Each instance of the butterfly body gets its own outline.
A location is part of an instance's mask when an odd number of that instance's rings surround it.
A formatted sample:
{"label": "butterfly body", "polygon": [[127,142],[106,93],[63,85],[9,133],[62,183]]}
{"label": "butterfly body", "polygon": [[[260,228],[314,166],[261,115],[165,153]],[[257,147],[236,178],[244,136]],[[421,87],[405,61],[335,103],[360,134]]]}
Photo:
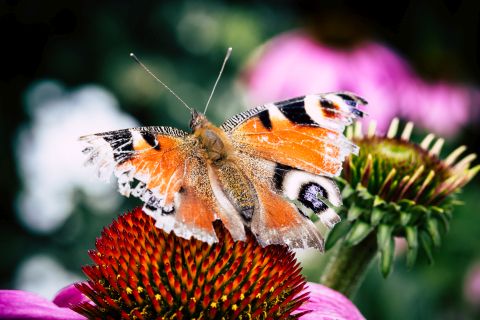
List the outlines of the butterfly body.
{"label": "butterfly body", "polygon": [[208,165],[210,169],[209,174],[210,180],[217,184],[216,188],[219,188],[225,195],[228,201],[232,204],[236,211],[240,213],[246,224],[251,218],[257,202],[258,202],[254,187],[247,177],[241,171],[242,166],[235,154],[234,149],[229,139],[223,130],[209,122],[205,116],[194,110],[192,112],[191,128],[193,135],[198,139],[200,148],[203,152]]}
{"label": "butterfly body", "polygon": [[284,244],[294,248],[323,248],[323,238],[308,216],[314,212],[327,227],[332,227],[340,218],[329,205],[341,205],[341,196],[331,177],[340,174],[343,158],[359,149],[343,136],[342,131],[355,118],[363,115],[356,105],[367,103],[362,99],[350,93],[332,93],[322,95],[311,95],[256,107],[235,116],[218,128],[201,113],[193,110],[190,125],[192,134],[170,127],[146,127],[122,130],[91,135],[82,138],[87,144],[86,151],[89,163],[96,165],[101,176],[108,176],[113,172],[118,179],[119,191],[126,196],[134,195],[144,201],[144,211],[156,219],[158,227],[186,238],[193,237],[210,243],[218,241],[212,223],[220,219],[236,240],[245,240],[245,228],[250,228],[262,245]]}

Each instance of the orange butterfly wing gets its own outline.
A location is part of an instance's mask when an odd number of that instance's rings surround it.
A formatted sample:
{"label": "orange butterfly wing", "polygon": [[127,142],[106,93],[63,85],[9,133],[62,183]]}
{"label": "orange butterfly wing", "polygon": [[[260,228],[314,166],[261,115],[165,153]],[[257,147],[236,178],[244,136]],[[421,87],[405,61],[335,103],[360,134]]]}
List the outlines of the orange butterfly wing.
{"label": "orange butterfly wing", "polygon": [[253,217],[251,228],[258,240],[262,245],[277,244],[285,244],[292,248],[316,248],[323,251],[323,239],[318,230],[309,218],[299,213],[295,205],[290,202],[267,186],[268,185],[256,184],[260,205],[260,209]]}
{"label": "orange butterfly wing", "polygon": [[331,228],[340,219],[336,212],[318,197],[319,195],[335,207],[341,205],[341,197],[338,188],[332,179],[312,174],[244,153],[238,152],[237,158],[246,175],[252,183],[255,189],[258,203],[252,216],[250,228],[262,245],[277,244],[287,245],[291,248],[316,248],[323,251],[323,238],[318,229],[308,217],[313,213],[318,215],[321,221],[326,227]]}
{"label": "orange butterfly wing", "polygon": [[[177,183],[183,179],[183,165],[192,142],[188,138],[187,133],[173,128],[161,127],[142,127],[108,132],[85,136],[79,139],[87,144],[84,152],[88,157],[87,163],[96,166],[100,177],[108,179],[113,172],[118,179],[119,191],[126,196],[134,195],[141,198],[149,204],[153,206],[161,202],[163,207],[167,207],[167,204],[171,204],[173,195],[180,187]],[[145,189],[151,192],[144,193]]]}
{"label": "orange butterfly wing", "polygon": [[358,153],[358,148],[344,137],[342,133],[346,125],[350,124],[355,117],[363,115],[361,111],[356,108],[357,104],[366,103],[363,99],[351,94],[341,93],[331,93],[323,95],[312,95],[266,105],[252,109],[236,116],[224,123],[222,127],[230,136],[236,149],[254,156],[258,156],[268,160],[316,174],[328,176],[335,176],[340,173],[344,159],[349,153]]}
{"label": "orange butterfly wing", "polygon": [[329,229],[341,219],[330,205],[338,206],[342,203],[340,193],[334,181],[329,178],[340,174],[344,158],[351,153],[357,153],[359,148],[346,139],[342,133],[346,125],[350,124],[355,117],[360,117],[364,114],[356,108],[358,104],[367,104],[363,99],[348,93],[331,93],[322,95],[313,95],[265,105],[247,111],[236,116],[224,123],[222,127],[231,139],[239,158],[246,162],[244,166],[256,190],[259,201],[259,208],[254,214],[251,229],[262,244],[285,244],[293,248],[302,248],[313,247],[323,250],[323,238],[308,216],[312,212],[318,215],[322,223]]}
{"label": "orange butterfly wing", "polygon": [[227,210],[218,204],[209,180],[208,167],[196,140],[193,136],[177,129],[165,127],[142,127],[108,132],[85,136],[80,139],[87,145],[84,151],[88,157],[87,163],[96,166],[100,177],[108,178],[113,171],[118,180],[119,191],[127,197],[131,195],[140,198],[144,203],[144,211],[155,218],[157,227],[161,228],[167,232],[173,230],[177,235],[187,238],[193,237],[210,243],[218,241],[212,223],[215,219],[221,219],[232,234],[235,239],[245,239],[245,233],[242,224],[235,215],[227,214]]}

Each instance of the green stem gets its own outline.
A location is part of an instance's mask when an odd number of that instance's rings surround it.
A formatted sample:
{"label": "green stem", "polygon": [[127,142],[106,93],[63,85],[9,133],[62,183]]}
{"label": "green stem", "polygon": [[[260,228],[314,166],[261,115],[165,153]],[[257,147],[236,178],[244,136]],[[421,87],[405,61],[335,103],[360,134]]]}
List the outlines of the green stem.
{"label": "green stem", "polygon": [[363,279],[367,269],[377,252],[377,240],[374,232],[371,232],[366,238],[356,245],[350,247],[345,245],[343,241],[337,244],[334,248],[321,278],[322,284],[342,293],[346,296],[352,298]]}

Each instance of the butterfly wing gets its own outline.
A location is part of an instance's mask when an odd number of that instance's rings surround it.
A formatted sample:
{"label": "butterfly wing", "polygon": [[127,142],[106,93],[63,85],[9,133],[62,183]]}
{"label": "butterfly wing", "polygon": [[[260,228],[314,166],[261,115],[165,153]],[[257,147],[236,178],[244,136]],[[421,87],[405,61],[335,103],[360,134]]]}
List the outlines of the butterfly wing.
{"label": "butterfly wing", "polygon": [[109,178],[113,172],[117,178],[120,193],[127,197],[131,195],[140,198],[144,203],[143,210],[156,219],[156,225],[167,232],[174,231],[177,235],[189,239],[192,235],[196,238],[210,243],[218,241],[212,223],[215,219],[221,219],[232,234],[235,239],[245,239],[245,233],[243,225],[236,215],[227,214],[229,208],[222,207],[216,199],[209,180],[208,166],[205,159],[201,157],[201,153],[196,139],[185,132],[174,128],[164,127],[142,127],[89,135],[81,138],[86,145],[84,152],[88,157],[87,164],[96,166],[100,177]]}
{"label": "butterfly wing", "polygon": [[269,104],[254,108],[235,116],[224,123],[221,127],[230,137],[236,149],[254,156],[259,156],[265,159],[312,173],[328,176],[336,176],[340,173],[344,159],[349,153],[358,153],[358,148],[343,136],[345,126],[351,124],[354,119],[364,114],[356,106],[367,103],[361,98],[349,93],[329,93],[321,95],[310,95],[280,102]]}
{"label": "butterfly wing", "polygon": [[317,214],[324,225],[330,228],[340,220],[335,210],[328,205],[338,206],[342,203],[339,189],[331,178],[316,175],[244,153],[238,153],[237,158],[249,179],[254,186],[258,199],[258,205],[252,217],[250,228],[262,245],[277,244],[283,244],[293,248],[316,248],[323,251],[323,238],[314,224],[309,217],[313,214]]}
{"label": "butterfly wing", "polygon": [[326,227],[330,228],[341,219],[332,207],[341,205],[341,196],[338,188],[331,178],[340,174],[344,158],[349,154],[358,152],[358,148],[344,137],[343,132],[345,126],[351,124],[354,119],[364,114],[356,106],[367,103],[362,99],[350,93],[331,93],[322,95],[312,95],[257,107],[235,116],[223,124],[222,128],[230,137],[240,159],[246,163],[242,167],[251,168],[248,172],[257,192],[261,208],[254,215],[251,228],[262,244],[283,244],[300,248],[313,247],[323,250],[323,240],[318,230],[307,216],[315,212]]}
{"label": "butterfly wing", "polygon": [[242,169],[251,182],[258,197],[258,204],[250,222],[246,223],[240,216],[246,212],[239,212],[229,199],[224,184],[218,175],[221,170],[211,165],[195,137],[177,129],[165,127],[147,127],[115,131],[86,136],[81,138],[87,145],[84,151],[88,156],[88,163],[97,166],[100,177],[108,177],[113,173],[118,179],[119,191],[126,196],[132,195],[145,201],[144,211],[156,219],[158,227],[168,232],[172,230],[179,236],[186,238],[194,237],[210,243],[218,241],[211,222],[220,218],[235,240],[245,240],[244,224],[251,227],[261,245],[282,244],[300,248],[310,247],[323,248],[323,239],[307,216],[311,212],[317,213],[327,226],[333,225],[338,219],[336,213],[325,204],[322,199],[334,205],[341,204],[339,193],[333,181],[317,175],[333,176],[339,173],[344,156],[357,151],[357,147],[344,138],[342,132],[345,126],[362,113],[355,106],[364,101],[355,96],[342,93],[303,97],[255,108],[229,119],[222,127],[231,141],[235,155],[231,161],[241,161],[231,167]]}

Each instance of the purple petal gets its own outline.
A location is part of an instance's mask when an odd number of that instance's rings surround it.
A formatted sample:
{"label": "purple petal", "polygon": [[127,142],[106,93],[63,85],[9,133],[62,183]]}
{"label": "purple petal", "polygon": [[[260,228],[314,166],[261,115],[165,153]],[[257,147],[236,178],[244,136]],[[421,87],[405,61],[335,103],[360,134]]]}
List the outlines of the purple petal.
{"label": "purple petal", "polygon": [[90,300],[77,289],[74,284],[73,284],[66,287],[59,291],[53,301],[53,303],[60,307],[65,308],[69,308],[70,306],[79,304]]}
{"label": "purple petal", "polygon": [[67,308],[62,308],[50,301],[33,293],[17,290],[0,290],[0,319],[20,319],[57,320],[84,320],[85,318],[77,313]]}
{"label": "purple petal", "polygon": [[301,317],[302,320],[331,320],[335,319],[352,320],[358,320],[365,319],[357,308],[350,300],[340,293],[320,284],[308,283],[305,290],[310,291],[310,300],[295,311],[300,312],[311,310],[311,312]]}

